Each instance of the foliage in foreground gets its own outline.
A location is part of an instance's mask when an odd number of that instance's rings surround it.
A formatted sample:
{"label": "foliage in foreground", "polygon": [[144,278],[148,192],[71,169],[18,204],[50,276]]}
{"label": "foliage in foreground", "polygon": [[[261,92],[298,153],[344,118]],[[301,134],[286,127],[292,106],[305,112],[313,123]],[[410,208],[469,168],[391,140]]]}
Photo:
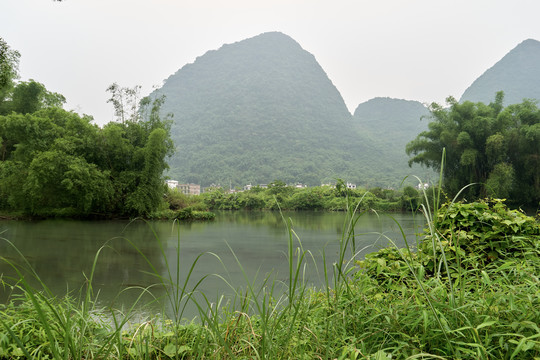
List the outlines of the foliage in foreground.
{"label": "foliage in foreground", "polygon": [[507,208],[501,200],[448,204],[433,212],[426,207],[428,231],[416,239],[417,249],[390,247],[369,255],[355,267],[344,258],[344,250],[354,243],[354,226],[358,216],[348,211],[341,243],[343,261],[336,264],[333,269],[324,269],[327,286],[321,290],[307,288],[301,275],[307,256],[289,223],[288,255],[289,259],[289,276],[283,293],[278,290],[280,284],[266,279],[259,288],[247,278],[246,289],[237,292],[232,301],[212,303],[203,295],[195,300],[200,310],[200,323],[181,321],[182,305],[195,299],[196,287],[188,290],[185,283],[174,282],[171,274],[158,276],[159,283],[167,288],[167,298],[175,307],[175,315],[169,319],[151,319],[130,327],[125,326],[134,314],[113,312],[107,315],[115,321],[103,321],[104,311],[94,308],[88,296],[81,296],[82,300],[56,299],[28,287],[23,277],[18,281],[23,293],[1,309],[0,354],[5,358],[33,357],[38,358],[191,359],[242,359],[247,358],[280,359],[538,359],[540,351],[540,225],[532,218]]}

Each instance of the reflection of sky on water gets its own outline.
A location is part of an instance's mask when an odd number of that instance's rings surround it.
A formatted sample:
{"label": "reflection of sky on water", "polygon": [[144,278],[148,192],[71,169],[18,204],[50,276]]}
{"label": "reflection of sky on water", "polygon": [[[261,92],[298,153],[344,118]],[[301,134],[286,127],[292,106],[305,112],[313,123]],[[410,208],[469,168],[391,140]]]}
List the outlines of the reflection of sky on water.
{"label": "reflection of sky on water", "polygon": [[[139,251],[140,250],[160,275],[168,279],[170,269],[172,281],[177,282],[177,245],[180,240],[179,284],[183,284],[195,259],[203,252],[193,271],[187,288],[192,289],[199,280],[208,275],[198,289],[214,302],[223,294],[232,294],[231,288],[246,288],[246,280],[259,285],[268,273],[277,281],[287,282],[288,276],[287,253],[288,234],[285,221],[292,221],[292,228],[300,240],[304,250],[310,251],[305,260],[307,267],[307,281],[316,285],[323,284],[322,252],[324,251],[328,270],[338,258],[339,244],[346,218],[345,213],[311,212],[288,212],[281,215],[276,212],[219,212],[215,221],[174,225],[170,222],[83,221],[51,220],[33,222],[5,221],[0,222],[1,236],[13,242],[46,284],[57,294],[64,294],[66,290],[77,291],[84,285],[85,277],[89,277],[96,254],[100,251],[94,276],[94,289],[100,291],[99,298],[102,304],[113,304],[117,306],[128,306],[141,291],[133,287],[145,288],[158,282],[156,277],[146,273],[153,271]],[[377,250],[390,244],[380,233],[392,238],[399,246],[404,244],[397,225],[391,217],[368,213],[361,216],[355,228],[357,250],[365,249],[361,254]],[[414,243],[414,222],[422,221],[419,215],[415,219],[409,214],[393,214],[394,219],[404,228],[410,242]],[[1,255],[11,261],[23,264],[16,251],[3,240],[0,244]],[[14,272],[3,262],[0,269],[4,277]],[[164,295],[163,289],[153,287],[154,296]],[[159,245],[161,241],[167,261],[163,258]],[[188,315],[195,315],[195,309],[188,309]],[[299,246],[298,240],[294,238],[294,248]]]}

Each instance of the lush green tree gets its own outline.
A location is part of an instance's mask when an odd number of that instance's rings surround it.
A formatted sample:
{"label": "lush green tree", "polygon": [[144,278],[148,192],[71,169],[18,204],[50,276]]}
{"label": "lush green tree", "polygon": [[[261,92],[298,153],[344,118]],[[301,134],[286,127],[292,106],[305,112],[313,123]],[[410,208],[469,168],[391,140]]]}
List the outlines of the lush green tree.
{"label": "lush green tree", "polygon": [[337,197],[346,197],[349,192],[348,193],[348,189],[345,183],[342,179],[338,178],[335,185],[334,191]]}
{"label": "lush green tree", "polygon": [[127,215],[131,216],[147,214],[156,209],[162,200],[164,193],[162,174],[167,165],[164,158],[172,152],[173,145],[165,122],[158,118],[148,121],[109,123],[102,129],[92,123],[93,118],[76,114],[56,107],[50,107],[26,114],[11,113],[0,117],[0,207],[9,210],[16,210],[36,215],[62,215],[75,216],[106,215]]}
{"label": "lush green tree", "polygon": [[20,54],[18,51],[11,49],[4,39],[0,37],[0,109],[7,95],[12,88],[14,84],[14,80],[18,78],[18,69]]}
{"label": "lush green tree", "polygon": [[293,194],[290,199],[287,205],[291,208],[299,210],[318,210],[324,208],[324,195],[325,190],[320,187],[309,188],[301,189]]}
{"label": "lush green tree", "polygon": [[16,83],[15,80],[19,77],[18,70],[20,55],[18,51],[11,49],[4,39],[0,38],[0,115],[9,113],[13,111],[21,114],[31,113],[45,107],[62,106],[65,102],[65,98],[59,94],[47,91],[44,85],[33,80]]}
{"label": "lush green tree", "polygon": [[[453,98],[446,99],[449,107],[445,108],[437,104],[430,105],[431,121],[428,125],[428,130],[419,134],[416,139],[407,144],[406,151],[410,157],[409,164],[418,163],[443,172],[443,180],[445,188],[450,194],[455,194],[466,185],[475,183],[479,185],[467,188],[466,194],[473,198],[489,195],[496,197],[508,197],[513,201],[536,206],[540,200],[540,111],[534,102],[528,101],[503,108],[503,92],[498,92],[493,103],[488,104],[467,102],[459,103]],[[445,155],[444,167],[442,163],[443,151]]]}
{"label": "lush green tree", "polygon": [[294,187],[292,186],[288,186],[284,181],[280,180],[275,180],[269,184],[268,185],[268,191],[267,189],[268,194],[273,195],[278,197],[289,196],[294,191]]}
{"label": "lush green tree", "polygon": [[107,124],[104,128],[103,144],[105,151],[104,159],[111,170],[111,175],[116,179],[115,186],[115,197],[117,202],[124,205],[122,211],[130,215],[147,214],[156,209],[163,199],[165,191],[162,175],[163,171],[169,168],[166,159],[174,152],[174,145],[170,137],[170,126],[171,122],[169,114],[164,119],[160,115],[160,109],[164,100],[163,96],[153,99],[146,97],[140,100],[138,109],[135,111],[132,106],[138,99],[138,87],[131,89],[112,84],[109,90],[113,95],[111,101],[120,122]]}
{"label": "lush green tree", "polygon": [[90,164],[83,158],[69,155],[59,150],[51,150],[39,153],[31,162],[28,170],[28,174],[23,186],[23,190],[26,196],[25,204],[31,214],[47,215],[51,214],[72,215],[87,215],[91,212],[101,212],[106,210],[112,194],[112,184],[107,171],[102,171],[94,164]]}
{"label": "lush green tree", "polygon": [[405,186],[403,190],[403,193],[400,199],[402,208],[406,210],[417,210],[419,205],[421,204],[421,200],[419,192],[413,187],[411,186]]}
{"label": "lush green tree", "polygon": [[146,143],[143,149],[144,166],[137,179],[138,184],[135,190],[127,194],[126,205],[127,209],[130,213],[141,214],[148,214],[157,208],[163,199],[163,195],[166,189],[162,177],[162,173],[168,167],[164,159],[170,152],[171,146],[168,132],[164,128],[159,128],[153,130],[149,135]]}
{"label": "lush green tree", "polygon": [[508,106],[501,113],[498,119],[500,130],[504,136],[504,144],[506,153],[501,162],[505,162],[511,165],[514,171],[513,185],[510,194],[510,198],[519,204],[529,204],[535,206],[539,206],[540,198],[540,110],[535,102],[526,100],[522,103]]}
{"label": "lush green tree", "polygon": [[7,93],[7,97],[0,104],[0,113],[5,115],[13,112],[21,114],[26,114],[35,112],[41,109],[55,107],[62,107],[66,100],[64,96],[60,94],[48,91],[44,85],[33,80],[30,80],[26,82],[20,82],[13,86]]}
{"label": "lush green tree", "polygon": [[[0,181],[0,203],[9,209],[20,210],[35,214],[50,210],[70,208],[80,214],[90,210],[92,201],[88,194],[95,178],[103,179],[107,177],[97,173],[97,166],[89,164],[84,156],[92,152],[95,147],[95,136],[98,128],[90,123],[91,119],[86,117],[82,118],[71,112],[56,108],[48,108],[27,115],[12,113],[6,116],[0,116],[0,135],[2,133]],[[107,188],[103,183],[94,187],[93,198],[97,198],[107,193]],[[81,126],[87,128],[86,132],[81,132]]]}
{"label": "lush green tree", "polygon": [[[496,115],[494,107],[479,103],[475,104],[470,102],[460,103],[450,96],[446,103],[451,107],[445,108],[433,103],[430,108],[432,120],[428,125],[429,130],[423,132],[414,140],[407,145],[406,150],[408,155],[414,155],[409,161],[409,165],[417,162],[440,171],[443,148],[446,153],[446,161],[443,167],[445,185],[450,192],[455,193],[466,184],[486,181],[489,171],[487,164],[485,147],[487,138],[492,134],[492,129]],[[479,195],[478,188],[472,188],[471,193],[475,196]]]}
{"label": "lush green tree", "polygon": [[162,174],[167,167],[166,157],[171,155],[174,149],[170,134],[170,117],[160,118],[160,108],[164,100],[163,96],[156,99],[145,98],[139,101],[140,86],[129,89],[113,84],[108,89],[112,94],[111,100],[121,123],[109,123],[101,129],[92,122],[93,118],[69,112],[61,108],[66,99],[62,95],[48,91],[43,84],[32,80],[15,84],[19,54],[12,50],[0,37],[0,209],[23,212],[34,215],[53,215],[88,216],[92,214],[111,215],[144,215],[156,210],[163,200],[165,192]]}
{"label": "lush green tree", "polygon": [[510,197],[514,183],[515,176],[513,166],[507,163],[502,162],[495,165],[486,182],[486,187],[487,195],[494,198],[506,198]]}
{"label": "lush green tree", "polygon": [[27,164],[23,162],[7,160],[9,161],[0,161],[0,209],[17,210],[22,211],[26,210],[26,197],[22,189],[22,185],[28,173]]}
{"label": "lush green tree", "polygon": [[20,82],[14,87],[10,97],[12,98],[4,105],[4,112],[14,112],[23,114],[32,113],[44,108],[55,107],[62,107],[66,100],[64,96],[60,94],[48,91],[44,85],[31,79],[27,82]]}

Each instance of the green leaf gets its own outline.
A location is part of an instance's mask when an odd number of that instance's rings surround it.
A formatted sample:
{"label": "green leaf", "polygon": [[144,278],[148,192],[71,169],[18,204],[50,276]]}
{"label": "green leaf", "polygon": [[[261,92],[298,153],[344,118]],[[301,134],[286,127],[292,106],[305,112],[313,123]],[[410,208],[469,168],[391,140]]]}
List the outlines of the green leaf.
{"label": "green leaf", "polygon": [[[485,327],[491,326],[492,325],[498,322],[497,320],[491,320],[493,321],[488,321],[481,324],[476,327],[477,330],[479,330]],[[485,271],[481,272],[484,273],[484,272]]]}
{"label": "green leaf", "polygon": [[176,353],[176,347],[174,344],[170,343],[166,345],[163,350],[166,355],[173,358]]}
{"label": "green leaf", "polygon": [[23,357],[24,355],[24,354],[21,348],[17,347],[15,348],[14,348],[12,352],[12,356],[17,357]]}
{"label": "green leaf", "polygon": [[181,345],[183,346],[176,347],[176,345],[172,343],[168,343],[164,348],[163,351],[166,355],[170,357],[174,357],[176,355],[180,355],[185,353],[191,350],[190,346],[185,345]]}

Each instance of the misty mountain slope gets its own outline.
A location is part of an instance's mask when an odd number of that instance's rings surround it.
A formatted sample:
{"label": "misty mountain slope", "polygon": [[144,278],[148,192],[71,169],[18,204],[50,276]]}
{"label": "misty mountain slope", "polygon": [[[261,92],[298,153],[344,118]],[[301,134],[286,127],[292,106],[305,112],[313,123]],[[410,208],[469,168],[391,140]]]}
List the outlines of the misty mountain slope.
{"label": "misty mountain slope", "polygon": [[176,146],[176,152],[169,162],[171,168],[169,176],[184,181],[208,185],[212,183],[237,186],[247,183],[265,183],[278,179],[288,182],[303,182],[314,186],[337,177],[360,183],[377,176],[377,160],[372,158],[373,142],[354,131],[351,117],[340,94],[313,56],[292,39],[281,33],[273,32],[264,34],[207,52],[169,77],[154,95],[164,94],[166,98],[162,111],[174,114],[172,136]]}
{"label": "misty mountain slope", "polygon": [[416,175],[425,181],[429,179],[434,180],[433,172],[416,165],[411,168],[408,167],[408,157],[405,152],[406,144],[416,138],[419,133],[427,129],[429,110],[421,102],[407,100],[378,97],[358,105],[353,116],[354,123],[356,130],[373,141],[373,145],[377,151],[377,157],[381,164],[383,172],[389,175],[388,181],[401,181],[406,175]]}
{"label": "misty mountain slope", "polygon": [[377,143],[391,144],[396,142],[405,143],[412,140],[422,131],[427,130],[427,119],[421,120],[422,116],[429,116],[429,110],[421,102],[399,99],[377,97],[361,104],[356,109],[353,116],[355,125],[359,130],[367,133],[374,138],[377,139]]}
{"label": "misty mountain slope", "polygon": [[504,105],[508,105],[522,102],[524,98],[540,99],[540,42],[532,39],[528,39],[519,44],[492,67],[486,71],[467,88],[459,101],[462,102],[467,100],[475,102],[483,102],[487,104],[493,101],[497,91],[503,90],[505,94]]}

